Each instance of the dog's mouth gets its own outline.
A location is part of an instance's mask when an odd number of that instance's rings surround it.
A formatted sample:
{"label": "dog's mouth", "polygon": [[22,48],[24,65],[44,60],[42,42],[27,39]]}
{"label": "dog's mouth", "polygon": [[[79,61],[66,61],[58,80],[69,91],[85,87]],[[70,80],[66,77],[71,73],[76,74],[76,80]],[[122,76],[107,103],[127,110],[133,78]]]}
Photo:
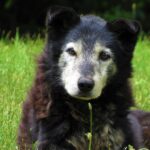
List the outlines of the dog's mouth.
{"label": "dog's mouth", "polygon": [[76,95],[74,95],[75,98],[81,100],[87,100],[87,101],[95,99],[96,97],[93,96],[91,92],[80,92]]}

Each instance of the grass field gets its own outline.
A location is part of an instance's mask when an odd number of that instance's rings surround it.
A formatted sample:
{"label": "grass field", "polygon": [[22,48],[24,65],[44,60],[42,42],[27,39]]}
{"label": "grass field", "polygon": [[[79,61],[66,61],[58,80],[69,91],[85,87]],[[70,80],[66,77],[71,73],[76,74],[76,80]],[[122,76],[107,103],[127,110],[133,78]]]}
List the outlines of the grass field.
{"label": "grass field", "polygon": [[[0,150],[16,150],[16,138],[18,123],[20,119],[21,107],[22,103],[26,96],[27,92],[31,85],[34,76],[35,68],[35,62],[36,58],[42,49],[44,44],[44,40],[39,38],[33,40],[29,38],[20,39],[18,35],[16,38],[11,40],[3,39],[0,40],[0,98]],[[150,42],[147,38],[143,41],[139,40],[136,49],[134,57],[133,65],[134,69],[133,79],[132,80],[134,93],[137,104],[137,108],[145,110],[150,110],[150,52]]]}

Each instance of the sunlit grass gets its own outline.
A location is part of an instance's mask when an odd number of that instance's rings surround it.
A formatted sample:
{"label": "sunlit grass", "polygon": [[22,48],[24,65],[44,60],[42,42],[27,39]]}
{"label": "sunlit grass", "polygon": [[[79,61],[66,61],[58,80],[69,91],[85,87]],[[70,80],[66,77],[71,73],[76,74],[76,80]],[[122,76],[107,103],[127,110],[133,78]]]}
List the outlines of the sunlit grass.
{"label": "sunlit grass", "polygon": [[143,41],[139,40],[139,41],[136,48],[134,55],[133,64],[134,71],[133,78],[133,87],[136,103],[138,108],[145,110],[150,110],[150,41],[147,39],[146,39]]}
{"label": "sunlit grass", "polygon": [[26,95],[27,92],[30,87],[34,74],[35,63],[34,63],[36,59],[35,59],[40,50],[42,49],[43,45],[43,40],[39,39],[33,40],[30,39],[26,40],[19,39],[15,39],[10,41],[8,41],[4,39],[0,40],[0,149],[3,150],[15,150],[16,142],[16,137],[18,125],[18,121],[20,120],[21,105],[23,100],[25,99]]}

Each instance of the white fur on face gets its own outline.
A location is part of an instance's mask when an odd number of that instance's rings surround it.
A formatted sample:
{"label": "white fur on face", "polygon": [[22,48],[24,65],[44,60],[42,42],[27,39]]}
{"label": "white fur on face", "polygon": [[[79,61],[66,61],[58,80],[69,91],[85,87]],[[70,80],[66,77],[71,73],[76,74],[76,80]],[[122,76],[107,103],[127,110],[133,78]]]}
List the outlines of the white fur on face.
{"label": "white fur on face", "polygon": [[[110,65],[113,71],[114,74],[116,72],[116,68],[115,66],[112,57],[113,59],[113,53],[112,55],[111,49],[107,48],[106,47],[101,45],[100,43],[96,42],[96,43],[93,50],[93,55],[92,60],[94,64],[95,68],[94,66],[94,73],[95,71],[93,78],[95,82],[95,85],[92,92],[93,92],[93,97],[96,98],[100,96],[104,87],[106,86],[108,77],[109,76],[108,71],[108,67],[109,69]],[[102,51],[107,52],[112,58],[108,60],[105,61],[101,60],[98,59],[99,55]]]}
{"label": "white fur on face", "polygon": [[[59,64],[60,68],[62,68],[62,74],[61,78],[64,86],[67,92],[72,96],[73,96],[77,95],[79,91],[78,86],[77,84],[80,77],[81,76],[78,69],[79,58],[76,58],[81,56],[81,49],[82,51],[81,41],[79,41],[75,43],[71,42],[65,45],[63,51],[63,52],[59,60]],[[77,55],[77,57],[76,56],[71,56],[67,53],[67,49],[69,49],[70,48],[74,48],[75,51]],[[63,65],[61,64],[66,63],[66,66],[64,67],[61,66]]]}
{"label": "white fur on face", "polygon": [[[62,72],[61,77],[62,82],[68,94],[79,99],[88,100],[94,99],[100,96],[104,87],[106,86],[107,81],[109,74],[108,75],[108,70],[111,66],[112,73],[113,75],[116,71],[116,68],[114,64],[113,59],[113,55],[110,49],[105,47],[101,45],[97,42],[94,46],[92,53],[88,53],[90,54],[85,56],[89,58],[86,58],[86,59],[89,62],[93,65],[94,75],[90,77],[94,80],[94,86],[90,93],[90,94],[83,96],[79,95],[80,91],[78,87],[78,81],[80,78],[81,77],[85,77],[80,73],[82,69],[81,65],[82,63],[86,63],[85,59],[84,51],[83,52],[82,41],[80,40],[76,42],[71,42],[66,44],[63,49],[63,51],[60,57],[59,62],[59,68],[60,66]],[[111,59],[105,61],[101,60],[99,60],[99,53],[103,51],[104,51],[108,53],[112,58],[109,58]],[[68,48],[73,48],[76,54],[75,56],[70,55],[67,51]]]}

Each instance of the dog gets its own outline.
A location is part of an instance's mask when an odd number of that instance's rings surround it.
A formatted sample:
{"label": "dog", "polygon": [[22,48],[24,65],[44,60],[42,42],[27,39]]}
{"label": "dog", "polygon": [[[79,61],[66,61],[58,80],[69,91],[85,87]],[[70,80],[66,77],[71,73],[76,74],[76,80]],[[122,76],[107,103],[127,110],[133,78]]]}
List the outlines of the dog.
{"label": "dog", "polygon": [[[89,147],[93,150],[128,150],[129,145],[132,145],[136,150],[143,147],[142,130],[137,117],[130,112],[130,108],[135,104],[132,95],[132,91],[130,85],[130,79],[132,76],[132,67],[131,63],[135,46],[137,41],[140,30],[140,26],[137,21],[121,19],[108,22],[99,17],[91,15],[80,16],[71,8],[57,6],[53,6],[48,12],[46,20],[47,34],[46,44],[43,52],[39,58],[36,76],[32,87],[26,100],[23,105],[23,109],[22,118],[19,126],[18,141],[19,150],[31,150],[34,142],[38,150],[87,150]],[[92,123],[90,120],[91,113],[88,106],[89,102],[92,108]],[[91,142],[87,135],[90,131],[92,135]],[[92,133],[90,129],[90,125],[92,129]]]}

